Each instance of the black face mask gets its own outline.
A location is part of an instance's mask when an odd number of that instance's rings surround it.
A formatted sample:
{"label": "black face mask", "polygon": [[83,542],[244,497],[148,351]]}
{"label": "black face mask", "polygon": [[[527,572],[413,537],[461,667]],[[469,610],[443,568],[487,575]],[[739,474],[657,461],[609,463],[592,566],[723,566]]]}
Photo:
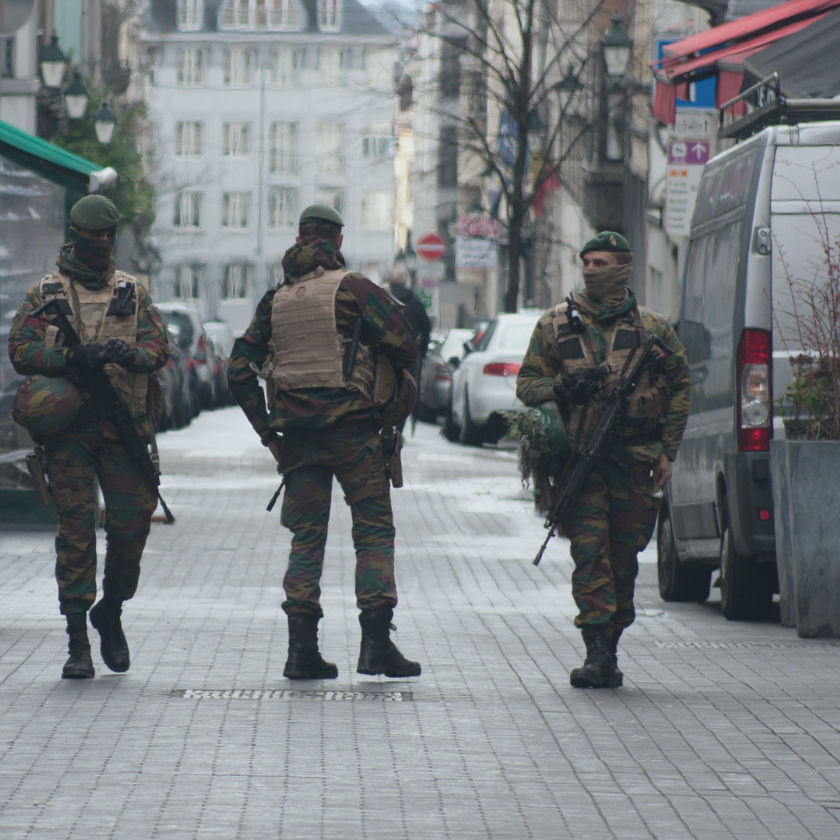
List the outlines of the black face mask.
{"label": "black face mask", "polygon": [[75,258],[98,271],[106,271],[111,264],[115,245],[115,230],[111,231],[107,239],[94,236],[83,230],[71,226],[70,233]]}

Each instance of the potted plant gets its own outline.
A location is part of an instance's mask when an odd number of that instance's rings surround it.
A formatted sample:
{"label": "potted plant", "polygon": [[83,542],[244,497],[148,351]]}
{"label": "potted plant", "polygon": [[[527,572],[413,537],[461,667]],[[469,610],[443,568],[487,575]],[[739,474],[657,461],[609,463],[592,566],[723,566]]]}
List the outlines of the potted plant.
{"label": "potted plant", "polygon": [[779,572],[781,620],[784,625],[796,627],[799,636],[840,636],[840,240],[829,238],[825,216],[819,219],[824,256],[811,279],[795,278],[788,270],[784,300],[775,300],[776,332],[791,363],[791,379],[779,400],[785,436],[771,441],[771,479],[773,488],[777,567]]}

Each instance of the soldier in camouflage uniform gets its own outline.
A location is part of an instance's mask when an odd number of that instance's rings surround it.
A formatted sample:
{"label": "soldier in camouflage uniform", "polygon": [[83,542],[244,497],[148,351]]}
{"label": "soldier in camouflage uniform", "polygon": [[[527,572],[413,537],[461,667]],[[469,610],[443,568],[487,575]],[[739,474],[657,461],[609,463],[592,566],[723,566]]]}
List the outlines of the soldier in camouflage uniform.
{"label": "soldier in camouflage uniform", "polygon": [[[246,333],[235,341],[229,364],[229,387],[265,446],[270,450],[284,476],[285,488],[281,519],[293,534],[288,568],[284,578],[285,599],[282,606],[288,617],[289,643],[284,675],[290,679],[336,678],[337,666],[322,659],[317,644],[317,625],[323,614],[320,602],[320,586],[328,524],[333,476],[337,477],[352,515],[352,536],[356,553],[355,590],[362,636],[357,672],[399,677],[420,675],[420,665],[405,658],[388,637],[397,596],[394,575],[394,529],[388,481],[379,433],[385,410],[373,394],[377,360],[388,359],[399,380],[417,358],[418,346],[398,303],[364,275],[347,271],[341,251],[343,219],[332,207],[313,204],[301,213],[297,241],[283,256],[284,282],[265,294]],[[267,408],[256,371],[266,378]]]}
{"label": "soldier in camouflage uniform", "polygon": [[[517,379],[517,394],[526,405],[535,406],[553,400],[559,404],[573,453],[582,451],[598,420],[603,402],[596,398],[618,383],[652,333],[672,351],[643,375],[627,408],[624,428],[595,466],[577,499],[567,509],[559,524],[570,541],[573,561],[572,590],[579,612],[574,621],[581,629],[587,653],[584,665],[571,671],[571,684],[576,687],[618,687],[623,681],[617,662],[617,645],[622,632],[635,620],[634,589],[638,569],[637,554],[647,545],[654,527],[659,505],[658,492],[670,475],[687,419],[689,404],[689,375],[684,349],[666,319],[637,305],[634,292],[625,285],[633,262],[628,243],[622,235],[605,230],[588,242],[582,250],[584,289],[543,315],[536,326]],[[562,490],[562,474],[555,483]]]}
{"label": "soldier in camouflage uniform", "polygon": [[[129,650],[121,625],[122,603],[134,595],[139,580],[140,560],[157,502],[156,490],[120,441],[112,421],[101,413],[96,397],[81,386],[85,370],[103,369],[145,440],[151,439],[153,431],[147,408],[150,374],[164,365],[170,353],[165,327],[146,290],[133,277],[115,269],[112,259],[119,214],[115,205],[105,196],[89,195],[71,207],[71,241],[60,248],[57,270],[30,289],[17,311],[9,335],[9,356],[20,374],[65,378],[80,385],[81,406],[70,427],[35,438],[45,448],[48,474],[58,513],[56,574],[61,612],[66,618],[70,655],[62,671],[63,678],[92,678],[94,673],[87,633],[87,611],[101,638],[101,655],[106,665],[116,673],[129,669]],[[92,608],[96,594],[96,547],[97,479],[105,500],[104,526],[107,538],[101,600]],[[46,314],[32,315],[33,311],[54,296],[83,342],[71,348]]]}

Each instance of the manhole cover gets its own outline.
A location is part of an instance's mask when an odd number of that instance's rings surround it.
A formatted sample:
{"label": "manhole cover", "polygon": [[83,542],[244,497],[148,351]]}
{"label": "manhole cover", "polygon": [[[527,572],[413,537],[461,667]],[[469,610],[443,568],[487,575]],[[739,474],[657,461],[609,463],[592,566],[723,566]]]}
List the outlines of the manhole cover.
{"label": "manhole cover", "polygon": [[176,689],[171,692],[171,697],[196,700],[299,700],[385,702],[405,702],[413,699],[413,693],[409,691],[393,690],[378,692],[363,691],[276,689]]}

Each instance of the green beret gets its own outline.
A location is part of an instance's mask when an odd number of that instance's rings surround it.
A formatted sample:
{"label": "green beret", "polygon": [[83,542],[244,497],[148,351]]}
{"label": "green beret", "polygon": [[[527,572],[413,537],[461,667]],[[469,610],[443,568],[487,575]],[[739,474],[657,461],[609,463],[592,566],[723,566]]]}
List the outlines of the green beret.
{"label": "green beret", "polygon": [[330,223],[341,227],[345,226],[343,220],[339,214],[334,208],[324,204],[314,204],[305,208],[301,214],[299,224],[311,221],[320,221]]}
{"label": "green beret", "polygon": [[85,196],[73,205],[70,212],[70,218],[73,225],[84,230],[95,231],[110,229],[116,227],[119,222],[119,211],[113,202],[105,196],[94,194]]}
{"label": "green beret", "polygon": [[590,251],[615,252],[628,252],[631,250],[628,242],[624,236],[619,233],[612,231],[601,231],[594,237],[585,244],[579,253],[580,257]]}

